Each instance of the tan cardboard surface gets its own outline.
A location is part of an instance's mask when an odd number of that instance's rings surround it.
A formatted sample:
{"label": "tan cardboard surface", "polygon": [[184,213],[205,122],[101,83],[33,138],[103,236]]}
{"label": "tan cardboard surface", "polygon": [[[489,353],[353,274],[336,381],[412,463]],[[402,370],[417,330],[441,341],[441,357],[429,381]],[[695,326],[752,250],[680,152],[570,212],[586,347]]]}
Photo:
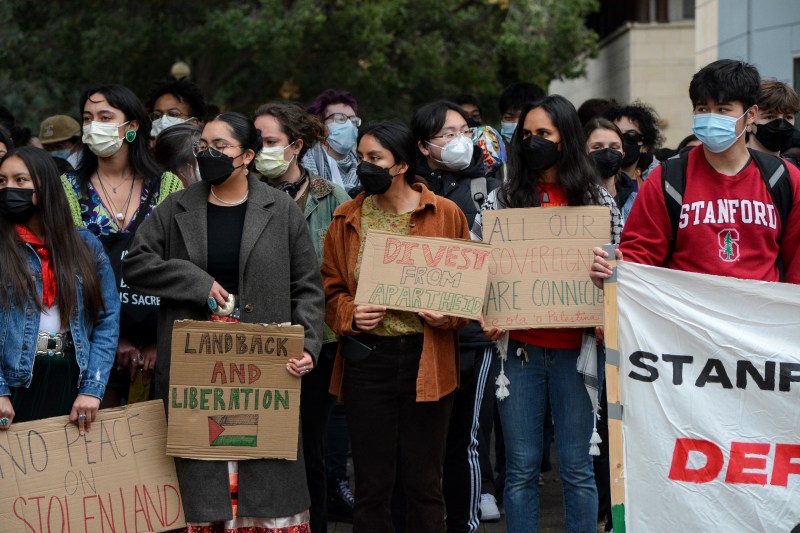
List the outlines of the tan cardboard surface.
{"label": "tan cardboard surface", "polygon": [[489,279],[485,299],[485,324],[511,330],[552,327],[582,327],[603,325],[603,292],[594,286],[589,277],[590,266],[593,260],[592,248],[610,242],[610,211],[605,206],[585,206],[581,207],[556,207],[483,211],[483,241],[493,247],[488,259]]}
{"label": "tan cardboard surface", "polygon": [[360,271],[355,303],[379,305],[406,311],[435,311],[448,315],[478,319],[481,315],[488,274],[487,258],[491,251],[488,245],[464,240],[405,236],[379,231],[368,231]]}
{"label": "tan cardboard surface", "polygon": [[185,523],[173,458],[166,455],[166,423],[162,401],[153,401],[99,411],[97,419],[84,437],[80,437],[77,427],[66,416],[25,423],[13,423],[9,431],[0,431],[0,530],[5,533],[110,531],[129,532],[164,531],[182,527]]}
{"label": "tan cardboard surface", "polygon": [[230,323],[204,321],[176,321],[173,330],[170,381],[167,453],[174,456],[211,460],[236,460],[260,458],[279,458],[296,460],[299,435],[300,379],[292,376],[285,370],[289,358],[301,358],[304,344],[304,327],[291,325]]}

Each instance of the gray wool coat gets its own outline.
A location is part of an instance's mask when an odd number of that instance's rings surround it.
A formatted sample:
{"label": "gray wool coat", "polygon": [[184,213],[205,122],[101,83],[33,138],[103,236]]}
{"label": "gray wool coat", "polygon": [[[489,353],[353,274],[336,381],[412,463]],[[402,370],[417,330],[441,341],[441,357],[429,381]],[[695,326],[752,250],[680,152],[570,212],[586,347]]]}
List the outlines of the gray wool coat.
{"label": "gray wool coat", "polygon": [[[321,345],[324,316],[324,300],[318,263],[306,222],[296,204],[288,195],[261,182],[251,175],[248,179],[249,192],[240,251],[239,297],[242,322],[258,323],[289,322],[305,326],[305,348],[316,361]],[[157,346],[158,355],[154,381],[156,397],[166,401],[168,397],[172,329],[174,321],[183,319],[206,320],[208,294],[214,280],[205,270],[207,263],[207,202],[210,186],[202,181],[185,190],[174,193],[164,200],[141,225],[123,265],[125,282],[137,290],[160,297]],[[278,517],[295,515],[310,505],[300,439],[298,435],[298,461],[260,459],[239,462],[239,516]],[[205,461],[175,459],[186,519],[192,522],[211,522],[231,519],[232,513],[226,461]]]}

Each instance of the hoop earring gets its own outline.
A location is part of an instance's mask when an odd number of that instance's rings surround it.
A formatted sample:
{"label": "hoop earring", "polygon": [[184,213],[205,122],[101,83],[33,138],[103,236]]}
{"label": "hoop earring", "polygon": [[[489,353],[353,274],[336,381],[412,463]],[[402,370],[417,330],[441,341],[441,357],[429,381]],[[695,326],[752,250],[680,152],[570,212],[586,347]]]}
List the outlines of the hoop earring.
{"label": "hoop earring", "polygon": [[128,130],[125,135],[125,137],[126,141],[130,143],[134,141],[136,138],[136,134],[137,136],[136,130]]}

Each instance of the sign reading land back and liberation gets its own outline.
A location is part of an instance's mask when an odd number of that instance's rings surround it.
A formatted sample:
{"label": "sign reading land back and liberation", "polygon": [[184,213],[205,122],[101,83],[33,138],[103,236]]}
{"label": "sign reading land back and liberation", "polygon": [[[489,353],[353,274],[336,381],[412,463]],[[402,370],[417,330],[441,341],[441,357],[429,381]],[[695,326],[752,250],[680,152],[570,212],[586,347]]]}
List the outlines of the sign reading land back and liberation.
{"label": "sign reading land back and liberation", "polygon": [[78,428],[66,416],[22,423],[13,423],[7,431],[0,431],[0,531],[7,533],[32,533],[101,531],[132,533],[173,530],[185,526],[181,499],[173,459],[166,455],[166,421],[162,402],[158,400],[124,407],[100,410],[89,432],[81,438]]}
{"label": "sign reading land back and liberation", "polygon": [[296,460],[297,456],[300,397],[300,379],[292,376],[285,370],[288,359],[302,357],[304,342],[303,326],[211,322],[207,321],[176,321],[173,330],[169,396],[168,401],[169,416],[167,450],[168,455],[198,459],[228,459],[279,458]]}
{"label": "sign reading land back and liberation", "polygon": [[603,325],[603,292],[595,287],[588,276],[593,258],[592,248],[610,242],[610,211],[605,206],[585,206],[495,210],[482,212],[483,241],[493,247],[486,260],[489,270],[489,281],[485,295],[484,316],[487,325],[511,329],[522,329],[548,327],[582,327]]}
{"label": "sign reading land back and liberation", "polygon": [[355,303],[386,306],[387,308],[408,311],[433,311],[449,315],[477,319],[481,316],[488,273],[486,260],[490,253],[490,247],[482,243],[463,240],[406,236],[380,231],[369,231],[365,242]]}

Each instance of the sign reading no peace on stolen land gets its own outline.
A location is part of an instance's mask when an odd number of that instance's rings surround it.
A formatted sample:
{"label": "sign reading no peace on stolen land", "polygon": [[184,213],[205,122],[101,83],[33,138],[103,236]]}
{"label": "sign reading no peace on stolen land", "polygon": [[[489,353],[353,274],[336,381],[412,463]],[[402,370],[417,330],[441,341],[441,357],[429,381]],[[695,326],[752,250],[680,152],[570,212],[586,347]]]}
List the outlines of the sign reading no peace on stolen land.
{"label": "sign reading no peace on stolen land", "polygon": [[408,236],[378,231],[369,231],[365,242],[355,300],[355,304],[381,305],[391,309],[410,311],[433,311],[448,315],[477,319],[481,316],[488,273],[488,266],[486,260],[490,253],[489,246],[476,242],[454,239]]}
{"label": "sign reading no peace on stolen land", "polygon": [[488,259],[489,277],[484,308],[486,325],[510,330],[549,327],[585,327],[603,325],[603,292],[594,286],[589,277],[590,268],[594,258],[592,248],[610,242],[610,211],[606,206],[582,206],[491,210],[482,212],[483,241],[492,246]]}
{"label": "sign reading no peace on stolen land", "polygon": [[188,320],[175,322],[173,332],[168,407],[169,411],[167,453],[174,456],[210,460],[238,460],[264,458],[296,459],[299,436],[300,378],[293,377],[285,370],[289,358],[301,358],[304,345],[304,327],[297,325],[230,323]]}
{"label": "sign reading no peace on stolen land", "polygon": [[4,533],[110,531],[133,533],[171,530],[185,526],[181,498],[173,458],[166,455],[166,421],[162,402],[157,400],[118,408],[100,410],[89,432],[82,438],[76,425],[65,416],[23,423],[13,423],[7,431],[0,432],[0,528]]}

